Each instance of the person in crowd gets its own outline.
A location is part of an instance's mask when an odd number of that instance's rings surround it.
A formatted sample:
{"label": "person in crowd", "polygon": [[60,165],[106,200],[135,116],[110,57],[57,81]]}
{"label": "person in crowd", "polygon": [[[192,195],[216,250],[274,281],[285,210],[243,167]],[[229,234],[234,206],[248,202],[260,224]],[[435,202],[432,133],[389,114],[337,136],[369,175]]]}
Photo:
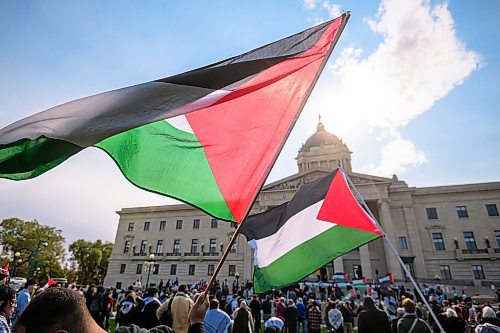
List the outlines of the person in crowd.
{"label": "person in crowd", "polygon": [[261,327],[261,313],[262,307],[257,295],[253,295],[249,305],[254,322],[254,330],[256,331],[260,331]]}
{"label": "person in crowd", "polygon": [[313,301],[310,306],[308,310],[308,332],[311,333],[320,333],[321,329],[322,320],[321,311],[319,307],[319,302]]}
{"label": "person in crowd", "polygon": [[247,305],[246,301],[241,301],[239,308],[234,311],[233,316],[234,323],[233,328],[233,333],[252,333],[254,329],[254,324],[252,316],[250,310]]}
{"label": "person in crowd", "polygon": [[25,284],[23,289],[17,294],[17,306],[15,310],[14,309],[13,318],[14,318],[13,322],[15,325],[16,318],[19,317],[31,301],[31,297],[38,286],[35,280],[33,279],[29,279]]}
{"label": "person in crowd", "polygon": [[334,303],[330,310],[328,311],[327,315],[328,321],[330,325],[332,333],[342,333],[344,332],[343,323],[343,317],[341,312],[340,309],[343,305],[342,303]]}
{"label": "person in crowd", "polygon": [[432,333],[430,328],[425,321],[417,317],[416,312],[416,307],[414,302],[410,298],[405,298],[402,304],[405,310],[405,314],[398,321],[397,328],[399,333]]}
{"label": "person in crowd", "polygon": [[475,332],[478,333],[500,333],[500,321],[497,317],[493,309],[488,306],[484,306],[481,312],[481,317],[480,324],[476,327]]}
{"label": "person in crowd", "polygon": [[[187,333],[189,327],[189,323],[188,318],[189,312],[193,306],[194,302],[189,298],[187,294],[189,290],[187,284],[181,284],[178,289],[178,291],[173,298],[171,308],[172,313],[173,323],[172,327],[176,333]],[[208,301],[207,303],[207,309],[208,307]]]}
{"label": "person in crowd", "polygon": [[266,295],[265,299],[262,304],[263,318],[264,322],[265,322],[272,317],[272,306],[271,297],[268,295]]}
{"label": "person in crowd", "polygon": [[232,321],[229,315],[225,312],[219,309],[219,301],[215,298],[209,301],[209,309],[204,318],[203,325],[206,333],[232,333]]}
{"label": "person in crowd", "polygon": [[11,332],[10,329],[10,317],[14,311],[16,306],[16,295],[14,289],[10,287],[5,285],[1,285],[0,288],[0,333],[7,333]]}
{"label": "person in crowd", "polygon": [[292,298],[288,299],[288,304],[284,314],[285,322],[285,332],[292,333],[296,333],[297,323],[297,309]]}
{"label": "person in crowd", "polygon": [[85,298],[78,293],[65,288],[50,288],[45,291],[34,298],[23,312],[18,319],[14,328],[13,332],[18,333],[43,333],[66,332],[91,333],[106,333],[95,321],[89,312],[85,302]]}
{"label": "person in crowd", "polygon": [[284,323],[280,318],[276,317],[270,317],[269,319],[265,321],[264,326],[264,333],[280,333],[284,327]]}
{"label": "person in crowd", "polygon": [[446,333],[465,333],[466,327],[466,322],[458,316],[457,312],[453,309],[450,308],[445,311],[446,317],[443,321],[443,327]]}
{"label": "person in crowd", "polygon": [[109,330],[109,321],[111,312],[113,309],[113,303],[114,299],[113,298],[112,291],[108,288],[104,291],[103,298],[103,315],[102,313],[103,321],[103,326],[105,330]]}
{"label": "person in crowd", "polygon": [[276,312],[275,311],[275,316],[279,318],[285,322],[285,318],[284,315],[286,310],[285,299],[284,297],[279,298],[279,297],[274,300],[274,305]]}
{"label": "person in crowd", "polygon": [[398,333],[397,329],[397,325],[400,318],[404,315],[405,311],[405,309],[401,307],[398,307],[396,311],[396,317],[395,319],[391,321],[390,326],[391,324],[391,333]]}
{"label": "person in crowd", "polygon": [[148,329],[152,328],[158,325],[159,323],[156,313],[158,309],[161,305],[160,301],[158,299],[158,289],[154,287],[150,287],[147,292],[147,296],[144,300],[143,304],[140,304],[141,310],[136,312],[138,326]]}
{"label": "person in crowd", "polygon": [[363,304],[363,310],[359,313],[358,326],[358,333],[390,333],[390,325],[388,316],[385,312],[381,310],[376,308],[374,301],[371,297],[366,297]]}
{"label": "person in crowd", "polygon": [[302,333],[307,333],[306,309],[306,308],[303,302],[303,298],[299,297],[296,304],[297,312],[297,325],[296,332],[299,333],[299,329],[302,328]]}
{"label": "person in crowd", "polygon": [[104,310],[103,297],[103,287],[101,286],[97,287],[93,285],[89,286],[90,292],[89,299],[88,301],[90,314],[97,324],[101,327],[103,327],[103,314]]}
{"label": "person in crowd", "polygon": [[349,303],[350,302],[343,302],[342,306],[340,310],[342,314],[343,320],[344,333],[353,333],[354,321],[354,313]]}
{"label": "person in crowd", "polygon": [[137,303],[135,294],[133,292],[129,292],[122,302],[119,303],[116,316],[116,321],[119,326],[127,326],[135,323],[135,316],[137,309]]}

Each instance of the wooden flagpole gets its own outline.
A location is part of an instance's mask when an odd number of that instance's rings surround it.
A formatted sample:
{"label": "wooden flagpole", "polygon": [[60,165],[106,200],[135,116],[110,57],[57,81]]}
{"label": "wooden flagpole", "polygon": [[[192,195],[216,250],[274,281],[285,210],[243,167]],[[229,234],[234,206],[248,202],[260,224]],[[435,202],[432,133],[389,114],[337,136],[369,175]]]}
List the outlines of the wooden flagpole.
{"label": "wooden flagpole", "polygon": [[358,200],[363,206],[367,212],[376,224],[379,229],[382,233],[384,239],[400,264],[407,277],[409,278],[418,294],[425,304],[429,311],[436,324],[442,333],[445,333],[444,329],[430,306],[412,275],[402,260],[397,251],[395,247],[392,243],[383,229],[367,205],[365,201],[361,195],[357,190],[353,183],[347,174],[339,164],[339,169],[343,172],[348,183]]}

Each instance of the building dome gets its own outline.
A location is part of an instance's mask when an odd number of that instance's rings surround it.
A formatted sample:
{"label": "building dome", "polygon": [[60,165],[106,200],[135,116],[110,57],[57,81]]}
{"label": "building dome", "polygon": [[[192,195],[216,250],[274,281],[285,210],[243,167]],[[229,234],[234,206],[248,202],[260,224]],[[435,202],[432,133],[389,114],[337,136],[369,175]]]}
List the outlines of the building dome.
{"label": "building dome", "polygon": [[318,147],[328,145],[337,145],[342,142],[333,134],[326,131],[322,122],[318,122],[317,131],[313,135],[308,138],[299,151],[309,151],[313,147]]}

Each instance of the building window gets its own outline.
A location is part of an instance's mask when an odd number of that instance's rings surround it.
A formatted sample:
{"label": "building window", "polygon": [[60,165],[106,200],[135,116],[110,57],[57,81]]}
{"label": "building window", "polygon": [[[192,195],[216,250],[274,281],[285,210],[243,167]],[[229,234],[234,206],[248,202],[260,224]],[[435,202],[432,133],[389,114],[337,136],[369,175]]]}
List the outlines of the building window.
{"label": "building window", "polygon": [[199,229],[200,227],[200,219],[194,219],[193,222],[193,229]]}
{"label": "building window", "polygon": [[407,240],[405,236],[399,236],[398,239],[399,246],[400,250],[407,250],[408,248]]}
{"label": "building window", "polygon": [[445,251],[445,246],[443,238],[442,233],[438,232],[436,233],[432,233],[432,237],[435,250],[438,251]]}
{"label": "building window", "polygon": [[144,222],[144,231],[149,231],[150,229],[150,222]]}
{"label": "building window", "polygon": [[234,265],[229,265],[229,269],[228,274],[230,276],[235,276],[236,268],[236,266]]}
{"label": "building window", "polygon": [[217,228],[218,228],[218,220],[216,219],[212,219],[211,222],[211,227],[212,229]]}
{"label": "building window", "polygon": [[146,254],[146,252],[147,240],[142,240],[141,242],[140,249],[139,253],[142,255]]}
{"label": "building window", "polygon": [[208,266],[208,270],[207,274],[208,276],[212,276],[214,273],[214,266],[213,264],[209,264]]}
{"label": "building window", "polygon": [[177,266],[176,264],[172,264],[171,267],[170,271],[170,275],[176,275],[177,270]]}
{"label": "building window", "polygon": [[126,269],[126,264],[121,264],[120,267],[120,274],[124,274]]}
{"label": "building window", "polygon": [[137,264],[136,273],[137,274],[141,274],[142,272],[143,264]]}
{"label": "building window", "polygon": [[440,265],[440,269],[441,277],[445,280],[452,280],[451,270],[450,269],[449,265]]}
{"label": "building window", "polygon": [[231,247],[230,253],[237,253],[237,242],[234,242]]}
{"label": "building window", "polygon": [[363,276],[361,265],[353,265],[353,274],[354,278],[359,279],[361,279]]}
{"label": "building window", "polygon": [[469,250],[476,250],[477,248],[477,246],[473,232],[463,232],[466,248]]}
{"label": "building window", "polygon": [[176,229],[182,229],[183,220],[177,220],[176,223]]}
{"label": "building window", "polygon": [[431,208],[426,208],[427,216],[428,219],[430,220],[434,219],[438,219],[437,209],[433,207],[429,207]]}
{"label": "building window", "polygon": [[122,287],[122,282],[116,282],[116,289],[121,289]]}
{"label": "building window", "polygon": [[456,206],[456,208],[457,214],[459,218],[466,218],[470,217],[468,215],[467,207],[465,206]]}
{"label": "building window", "polygon": [[195,265],[189,265],[189,270],[188,275],[195,275]]}
{"label": "building window", "polygon": [[166,226],[166,221],[160,221],[159,228],[160,231],[164,231]]}
{"label": "building window", "polygon": [[472,265],[473,275],[474,275],[474,279],[479,279],[477,280],[484,279],[485,279],[485,275],[484,273],[483,266],[481,265]]}
{"label": "building window", "polygon": [[161,240],[158,240],[157,243],[156,248],[156,252],[154,253],[158,254],[162,254],[163,252],[163,242],[165,241]]}
{"label": "building window", "polygon": [[125,242],[124,249],[123,253],[128,253],[130,252],[131,242],[130,240],[126,240]]}
{"label": "building window", "polygon": [[499,213],[496,204],[486,204],[486,208],[488,215],[488,216],[493,217],[498,217],[499,215]]}
{"label": "building window", "polygon": [[216,239],[210,239],[209,253],[213,254],[217,252],[217,243]]}
{"label": "building window", "polygon": [[158,275],[159,273],[159,264],[154,264],[153,269],[153,275]]}
{"label": "building window", "polygon": [[132,222],[131,221],[128,225],[128,230],[129,232],[134,230],[134,223]]}
{"label": "building window", "polygon": [[198,239],[192,239],[191,247],[191,251],[192,255],[193,253],[197,253],[198,251]]}
{"label": "building window", "polygon": [[175,239],[174,241],[173,250],[173,254],[175,255],[179,255],[180,253],[180,239]]}
{"label": "building window", "polygon": [[500,230],[495,230],[494,233],[496,241],[497,247],[498,248],[500,248]]}

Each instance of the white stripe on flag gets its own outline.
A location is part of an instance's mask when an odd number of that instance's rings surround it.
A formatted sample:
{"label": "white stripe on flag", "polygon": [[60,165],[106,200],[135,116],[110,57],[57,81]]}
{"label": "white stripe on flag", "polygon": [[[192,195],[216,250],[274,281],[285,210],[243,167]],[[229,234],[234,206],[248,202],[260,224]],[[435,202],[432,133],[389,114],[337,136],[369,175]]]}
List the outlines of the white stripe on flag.
{"label": "white stripe on flag", "polygon": [[249,245],[255,249],[255,265],[261,268],[267,266],[291,250],[303,243],[315,237],[336,225],[334,223],[317,220],[316,218],[324,200],[322,200],[301,211],[292,217],[274,234],[262,239],[249,241]]}

